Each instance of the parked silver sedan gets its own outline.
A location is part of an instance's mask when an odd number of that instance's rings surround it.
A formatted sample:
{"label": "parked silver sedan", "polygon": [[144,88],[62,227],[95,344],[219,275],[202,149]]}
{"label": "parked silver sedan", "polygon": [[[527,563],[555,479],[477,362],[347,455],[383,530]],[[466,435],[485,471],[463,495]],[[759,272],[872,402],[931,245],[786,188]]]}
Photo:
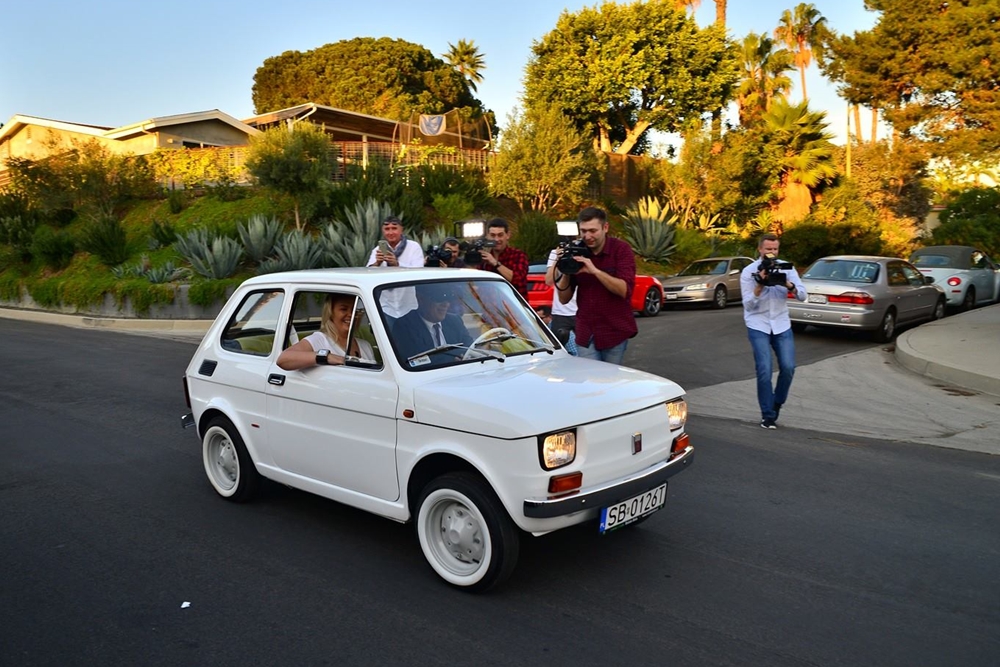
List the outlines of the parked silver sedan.
{"label": "parked silver sedan", "polygon": [[944,316],[946,297],[943,289],[925,277],[912,264],[897,258],[843,255],[821,258],[811,265],[801,276],[808,294],[807,302],[791,301],[788,307],[794,331],[802,331],[809,325],[824,327],[837,327],[871,331],[873,339],[878,342],[887,342],[892,338],[898,325],[938,319]]}
{"label": "parked silver sedan", "polygon": [[916,250],[909,259],[924,275],[932,277],[935,283],[944,289],[948,300],[947,305],[966,311],[976,306],[991,303],[1000,299],[1000,266],[995,263],[981,250],[968,246],[950,245],[946,246],[929,246]]}
{"label": "parked silver sedan", "polygon": [[740,274],[743,268],[755,261],[748,257],[714,257],[693,262],[676,275],[661,280],[664,294],[664,305],[682,302],[698,302],[709,303],[715,308],[724,309],[728,303],[741,301],[740,282]]}

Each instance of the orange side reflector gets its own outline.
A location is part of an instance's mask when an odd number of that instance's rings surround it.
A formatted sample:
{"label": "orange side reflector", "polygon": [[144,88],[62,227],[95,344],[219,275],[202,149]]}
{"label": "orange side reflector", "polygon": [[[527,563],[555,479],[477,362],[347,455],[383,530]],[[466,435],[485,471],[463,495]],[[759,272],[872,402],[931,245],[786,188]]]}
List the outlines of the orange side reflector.
{"label": "orange side reflector", "polygon": [[551,477],[549,481],[548,490],[550,494],[555,495],[566,493],[571,491],[578,490],[582,485],[582,472],[574,472],[570,473]]}
{"label": "orange side reflector", "polygon": [[403,413],[404,418],[412,419],[413,418],[415,413],[412,409],[405,409],[404,408]]}
{"label": "orange side reflector", "polygon": [[682,451],[690,445],[689,436],[686,432],[677,437],[674,441],[671,450],[672,453],[677,453]]}

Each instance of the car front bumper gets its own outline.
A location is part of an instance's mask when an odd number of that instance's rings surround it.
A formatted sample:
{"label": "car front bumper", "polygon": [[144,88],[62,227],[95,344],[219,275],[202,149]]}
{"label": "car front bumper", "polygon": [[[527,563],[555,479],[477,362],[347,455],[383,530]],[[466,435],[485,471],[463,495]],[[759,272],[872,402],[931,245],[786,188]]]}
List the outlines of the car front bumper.
{"label": "car front bumper", "polygon": [[714,287],[713,289],[691,290],[670,291],[664,290],[664,303],[714,301]]}
{"label": "car front bumper", "polygon": [[685,469],[693,462],[694,448],[689,445],[678,454],[667,460],[625,477],[563,497],[542,499],[528,499],[524,501],[523,512],[526,517],[544,519],[564,516],[587,510],[596,510],[616,503],[658,486],[676,474]]}

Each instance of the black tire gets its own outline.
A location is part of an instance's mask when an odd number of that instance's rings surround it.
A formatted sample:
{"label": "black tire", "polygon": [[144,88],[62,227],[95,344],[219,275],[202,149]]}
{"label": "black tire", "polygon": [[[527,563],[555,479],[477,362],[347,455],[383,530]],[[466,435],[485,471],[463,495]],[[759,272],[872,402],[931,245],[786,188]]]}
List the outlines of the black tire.
{"label": "black tire", "polygon": [[966,312],[972,310],[975,306],[976,299],[975,288],[974,286],[970,285],[967,290],[959,309],[962,312]]}
{"label": "black tire", "polygon": [[878,343],[885,343],[890,341],[895,333],[896,327],[896,312],[891,308],[886,311],[878,328],[872,332],[872,339]]}
{"label": "black tire", "polygon": [[203,464],[209,481],[218,494],[228,500],[235,502],[247,502],[255,496],[260,484],[260,476],[238,431],[226,417],[217,416],[208,423],[203,438]]}
{"label": "black tire", "polygon": [[722,285],[716,286],[713,297],[712,307],[716,309],[725,309],[728,304],[728,295],[726,287]]}
{"label": "black tire", "polygon": [[798,322],[792,322],[791,325],[792,331],[795,333],[801,333],[805,331],[809,324]]}
{"label": "black tire", "polygon": [[941,319],[945,317],[946,311],[946,301],[944,297],[940,297],[937,301],[931,317],[931,321],[936,321]]}
{"label": "black tire", "polygon": [[643,308],[640,314],[645,317],[652,317],[657,315],[660,311],[662,307],[662,296],[660,291],[655,287],[650,287],[647,291],[644,298]]}
{"label": "black tire", "polygon": [[495,492],[482,478],[475,474],[466,472],[455,472],[445,474],[431,481],[422,491],[417,504],[415,527],[421,548],[432,569],[448,583],[467,591],[482,592],[502,583],[512,574],[518,558],[520,534]]}

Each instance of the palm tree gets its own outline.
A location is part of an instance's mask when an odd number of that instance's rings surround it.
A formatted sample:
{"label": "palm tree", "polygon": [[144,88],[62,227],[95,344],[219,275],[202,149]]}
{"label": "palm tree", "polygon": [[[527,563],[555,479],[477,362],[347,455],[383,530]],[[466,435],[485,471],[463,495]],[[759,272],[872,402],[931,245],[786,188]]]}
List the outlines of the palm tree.
{"label": "palm tree", "polygon": [[737,91],[737,99],[740,124],[746,126],[757,120],[769,109],[774,98],[787,95],[791,87],[791,79],[784,73],[794,69],[793,59],[790,51],[783,48],[774,50],[775,42],[769,37],[751,32],[743,40],[740,52],[742,78]]}
{"label": "palm tree", "polygon": [[778,26],[774,31],[774,38],[785,44],[794,56],[795,65],[800,69],[803,99],[807,99],[805,71],[812,61],[814,52],[817,56],[821,55],[828,31],[826,20],[812,4],[801,3],[793,10],[785,10]]}
{"label": "palm tree", "polygon": [[484,58],[473,42],[462,39],[455,45],[449,43],[449,51],[443,56],[450,66],[460,73],[468,82],[470,88],[477,92],[476,84],[482,82],[483,78],[481,74],[482,70],[486,69]]}
{"label": "palm tree", "polygon": [[771,108],[763,117],[767,130],[767,143],[779,149],[780,190],[779,202],[774,208],[774,218],[784,223],[800,220],[808,214],[813,200],[812,191],[825,182],[833,179],[837,173],[834,163],[834,147],[830,140],[834,136],[827,131],[826,113],[809,111],[807,100],[794,105],[779,97],[773,101]]}
{"label": "palm tree", "polygon": [[725,26],[726,22],[727,0],[715,0],[716,14],[715,23],[721,26]]}
{"label": "palm tree", "polygon": [[701,0],[674,0],[674,5],[677,10],[686,10],[690,9],[692,17],[700,5]]}

